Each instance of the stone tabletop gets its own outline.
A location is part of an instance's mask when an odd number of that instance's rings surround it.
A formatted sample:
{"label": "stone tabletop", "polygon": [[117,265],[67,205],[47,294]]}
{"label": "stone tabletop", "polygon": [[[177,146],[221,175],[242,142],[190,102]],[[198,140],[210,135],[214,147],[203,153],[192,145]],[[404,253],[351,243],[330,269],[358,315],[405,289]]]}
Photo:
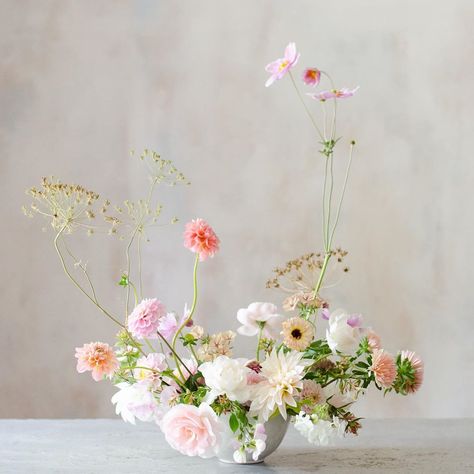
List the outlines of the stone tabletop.
{"label": "stone tabletop", "polygon": [[311,446],[291,427],[281,447],[261,465],[244,466],[223,464],[214,459],[207,460],[185,457],[174,451],[168,446],[158,428],[151,424],[130,425],[118,420],[0,420],[0,473],[49,473],[134,473],[206,473],[244,474],[265,473],[365,473],[474,473],[474,419],[419,420],[391,420],[364,420],[364,426],[358,437],[346,438],[333,447],[318,448]]}

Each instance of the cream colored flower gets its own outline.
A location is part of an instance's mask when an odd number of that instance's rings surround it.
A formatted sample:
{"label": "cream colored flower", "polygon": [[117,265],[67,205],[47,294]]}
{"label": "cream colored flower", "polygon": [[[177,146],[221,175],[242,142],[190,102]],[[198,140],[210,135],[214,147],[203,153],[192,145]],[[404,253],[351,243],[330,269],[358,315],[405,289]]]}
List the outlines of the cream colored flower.
{"label": "cream colored flower", "polygon": [[292,311],[297,308],[299,304],[316,308],[322,307],[325,302],[319,296],[314,296],[314,292],[313,291],[309,292],[301,292],[295,293],[287,297],[283,302],[282,308],[286,311]]}
{"label": "cream colored flower", "polygon": [[311,343],[314,337],[314,329],[312,324],[308,321],[300,317],[294,317],[287,320],[282,323],[283,330],[282,332],[284,344],[289,348],[298,351],[304,351]]}
{"label": "cream colored flower", "polygon": [[204,333],[204,328],[200,326],[193,326],[189,332],[195,339],[200,339],[203,337]]}
{"label": "cream colored flower", "polygon": [[236,334],[230,330],[219,333],[211,335],[209,339],[208,343],[202,345],[198,350],[198,355],[199,359],[205,362],[213,360],[220,355],[231,356],[232,354],[232,345]]}
{"label": "cream colored flower", "polygon": [[307,362],[302,360],[303,353],[292,351],[286,353],[274,349],[270,355],[261,364],[262,368],[260,374],[264,379],[255,386],[254,398],[250,407],[250,414],[253,416],[258,416],[259,420],[267,421],[267,420],[277,408],[283,418],[287,419],[286,405],[294,407],[297,405],[295,398],[303,387],[303,382],[304,370]]}

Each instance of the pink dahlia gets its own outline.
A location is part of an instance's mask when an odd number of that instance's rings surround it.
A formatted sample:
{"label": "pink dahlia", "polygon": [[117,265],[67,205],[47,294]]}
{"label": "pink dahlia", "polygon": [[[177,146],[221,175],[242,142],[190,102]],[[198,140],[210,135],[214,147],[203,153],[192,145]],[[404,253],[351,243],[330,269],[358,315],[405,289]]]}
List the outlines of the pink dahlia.
{"label": "pink dahlia", "polygon": [[358,91],[359,87],[352,89],[344,88],[338,89],[334,89],[322,91],[315,93],[308,93],[307,95],[316,100],[323,101],[330,99],[338,99],[351,97]]}
{"label": "pink dahlia", "polygon": [[393,383],[395,379],[397,374],[397,370],[395,361],[392,355],[389,354],[380,349],[375,349],[372,355],[372,364],[370,369],[374,374],[377,383],[384,387],[390,387]]}
{"label": "pink dahlia", "polygon": [[158,337],[156,332],[161,320],[166,314],[165,306],[158,299],[144,299],[139,305],[134,308],[128,319],[128,328],[132,335],[140,339],[147,338],[155,339]]}
{"label": "pink dahlia", "polygon": [[265,86],[268,87],[273,84],[277,80],[283,78],[286,74],[297,62],[301,54],[297,53],[295,43],[289,43],[285,50],[283,59],[282,57],[270,63],[266,66],[265,70],[271,74],[267,81],[266,80]]}
{"label": "pink dahlia", "polygon": [[78,359],[77,364],[77,371],[80,373],[87,371],[92,371],[92,378],[96,381],[101,381],[104,375],[111,376],[116,371],[119,366],[119,363],[113,350],[107,343],[97,342],[91,342],[90,344],[85,344],[81,347],[76,349],[75,357]]}
{"label": "pink dahlia", "polygon": [[417,391],[420,387],[422,385],[424,373],[424,364],[422,360],[415,352],[409,351],[401,351],[400,356],[401,361],[408,360],[414,370],[414,381],[411,383],[407,383],[405,387],[406,392],[413,393]]}
{"label": "pink dahlia", "polygon": [[319,84],[321,76],[321,71],[315,68],[307,68],[303,71],[302,78],[303,82],[307,85],[315,87]]}
{"label": "pink dahlia", "polygon": [[200,261],[202,261],[209,257],[213,257],[215,253],[219,250],[219,239],[210,225],[202,219],[198,218],[186,224],[184,235],[184,246],[193,252],[199,254]]}

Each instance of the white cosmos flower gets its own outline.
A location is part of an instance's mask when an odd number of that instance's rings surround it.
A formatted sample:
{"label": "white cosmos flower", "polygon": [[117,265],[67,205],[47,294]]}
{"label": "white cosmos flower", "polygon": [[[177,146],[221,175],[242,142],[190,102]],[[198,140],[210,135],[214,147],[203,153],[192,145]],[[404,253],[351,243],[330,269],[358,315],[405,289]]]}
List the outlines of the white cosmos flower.
{"label": "white cosmos flower", "polygon": [[331,313],[329,320],[329,327],[326,332],[326,339],[329,346],[334,353],[338,351],[344,354],[350,354],[354,352],[358,345],[361,337],[360,318],[356,318],[343,310],[339,309]]}
{"label": "white cosmos flower", "polygon": [[263,327],[262,334],[264,337],[273,338],[277,338],[281,330],[281,324],[283,317],[277,313],[277,307],[271,303],[266,303],[256,302],[251,304],[246,308],[242,308],[237,311],[237,319],[242,325],[238,329],[239,334],[247,336],[256,336],[259,332],[261,327]]}
{"label": "white cosmos flower", "polygon": [[262,368],[260,374],[264,379],[254,386],[254,397],[250,407],[250,411],[251,415],[258,416],[259,420],[267,421],[271,414],[278,408],[282,417],[286,419],[287,415],[286,410],[286,405],[292,406],[296,406],[295,397],[303,386],[302,378],[304,375],[304,370],[308,362],[302,360],[303,353],[292,351],[285,354],[282,350],[278,352],[275,348],[268,357],[261,364]]}
{"label": "white cosmos flower", "polygon": [[251,391],[252,387],[247,384],[247,376],[252,372],[249,368],[245,366],[246,359],[234,359],[221,355],[212,361],[203,363],[199,368],[205,380],[206,384],[211,390],[206,397],[206,402],[211,403],[217,396],[225,394],[230,400],[242,403],[248,401],[251,397]]}
{"label": "white cosmos flower", "polygon": [[309,441],[310,443],[321,446],[325,446],[332,443],[335,439],[344,437],[344,426],[336,416],[331,420],[320,419],[315,415],[310,416],[304,412],[300,412],[295,418],[294,425],[297,431]]}
{"label": "white cosmos flower", "polygon": [[136,423],[135,418],[145,422],[156,421],[160,418],[160,408],[152,393],[151,393],[146,385],[137,383],[132,385],[125,382],[116,385],[120,390],[114,394],[111,400],[113,404],[116,404],[116,414],[120,414],[124,421],[134,424]]}

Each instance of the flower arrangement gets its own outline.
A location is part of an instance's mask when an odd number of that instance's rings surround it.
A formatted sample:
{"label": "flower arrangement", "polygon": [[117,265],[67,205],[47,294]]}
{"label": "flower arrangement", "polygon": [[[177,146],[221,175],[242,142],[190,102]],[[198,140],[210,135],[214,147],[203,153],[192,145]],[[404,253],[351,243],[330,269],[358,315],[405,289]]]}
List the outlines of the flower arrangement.
{"label": "flower arrangement", "polygon": [[[154,199],[157,185],[190,184],[184,175],[155,152],[146,149],[139,157],[148,170],[151,182],[147,197],[136,202],[128,201],[114,206],[107,200],[99,202],[99,195],[80,186],[64,184],[54,179],[43,179],[41,186],[28,191],[34,202],[23,211],[30,217],[38,214],[48,219],[54,232],[54,246],[65,274],[98,309],[120,327],[114,347],[102,342],[92,342],[76,348],[77,372],[90,372],[95,381],[109,379],[118,389],[112,399],[117,414],[134,425],[137,420],[157,423],[171,447],[186,455],[206,458],[219,455],[225,432],[230,432],[234,462],[258,462],[263,458],[268,441],[267,424],[277,418],[293,422],[295,427],[311,444],[324,445],[345,434],[357,434],[362,420],[353,412],[354,403],[372,384],[377,390],[405,395],[417,392],[423,380],[423,361],[412,351],[401,351],[394,356],[385,349],[378,334],[364,324],[361,315],[332,307],[324,292],[327,274],[349,271],[344,262],[347,252],[332,246],[350,171],[355,141],[349,141],[349,158],[339,198],[335,203],[333,163],[335,150],[341,140],[336,134],[337,102],[354,95],[358,89],[337,88],[328,74],[314,67],[303,69],[302,83],[315,89],[323,79],[330,81],[330,89],[306,94],[322,106],[321,127],[304,99],[292,72],[300,59],[294,43],[289,43],[283,57],[269,64],[266,69],[270,74],[266,87],[289,76],[320,143],[324,170],[322,205],[322,250],[301,256],[275,269],[266,286],[287,292],[281,311],[271,302],[254,302],[236,312],[236,331],[243,336],[256,338],[255,357],[243,359],[231,357],[235,332],[209,333],[197,324],[198,266],[218,254],[220,242],[213,228],[202,218],[185,224],[183,246],[195,255],[192,276],[194,295],[191,307],[186,306],[182,314],[168,311],[164,303],[155,297],[143,298],[141,247],[151,229],[162,217],[163,206]],[[124,319],[110,311],[99,298],[87,266],[72,252],[70,234],[83,230],[89,235],[104,231],[125,241],[125,269],[118,281],[124,293]],[[134,263],[131,255],[135,249],[139,260]]]}

